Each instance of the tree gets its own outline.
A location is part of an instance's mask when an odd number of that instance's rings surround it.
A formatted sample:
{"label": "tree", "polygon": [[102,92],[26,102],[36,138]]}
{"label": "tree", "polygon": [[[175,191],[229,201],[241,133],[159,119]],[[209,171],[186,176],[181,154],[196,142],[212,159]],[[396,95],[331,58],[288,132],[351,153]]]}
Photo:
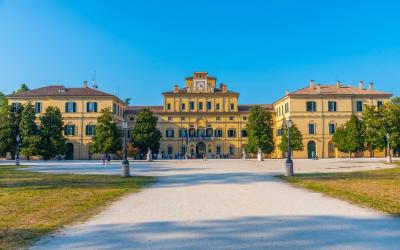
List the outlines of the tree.
{"label": "tree", "polygon": [[143,152],[147,152],[149,147],[153,152],[158,152],[160,147],[160,140],[162,136],[160,131],[156,128],[157,124],[157,117],[153,116],[153,113],[148,109],[143,109],[138,115],[135,126],[132,131],[131,141],[132,147],[137,147]]}
{"label": "tree", "polygon": [[24,83],[22,83],[19,89],[15,91],[12,92],[15,93],[16,93],[16,94],[25,92],[29,90],[29,87]]}
{"label": "tree", "polygon": [[248,142],[245,148],[248,153],[257,153],[259,148],[265,153],[271,153],[275,147],[273,139],[273,133],[272,126],[273,122],[271,113],[265,110],[259,106],[255,106],[250,109],[250,113],[246,127],[248,134]]}
{"label": "tree", "polygon": [[[302,135],[300,131],[294,123],[292,123],[292,125],[290,129],[290,133],[291,149],[294,151],[302,151],[304,147],[303,143],[303,139]],[[285,126],[282,130],[283,132],[280,144],[278,146],[281,151],[282,152],[286,152],[288,149],[288,130]]]}
{"label": "tree", "polygon": [[17,146],[16,138],[19,133],[19,127],[21,119],[21,116],[23,108],[19,103],[15,105],[7,106],[7,108],[3,110],[0,110],[0,152],[4,153],[9,152],[11,153],[11,157],[14,158],[16,150],[16,144]]}
{"label": "tree", "polygon": [[33,106],[31,102],[28,102],[24,107],[21,115],[21,119],[19,127],[20,129],[20,135],[22,140],[21,143],[21,153],[28,158],[39,153],[38,147],[39,149],[40,138],[38,128],[36,122],[35,124],[36,116],[35,111]]}
{"label": "tree", "polygon": [[90,150],[94,153],[115,153],[122,149],[122,132],[120,128],[119,129],[112,113],[109,108],[101,109],[101,115],[97,117],[96,134],[93,139],[93,143]]}
{"label": "tree", "polygon": [[383,107],[384,118],[385,123],[384,125],[387,133],[389,133],[390,137],[389,141],[391,149],[396,149],[400,148],[400,103],[398,99],[399,98],[394,98],[391,103],[386,103]]}
{"label": "tree", "polygon": [[1,91],[0,94],[0,113],[2,109],[3,110],[7,110],[8,106],[8,103],[7,98]]}
{"label": "tree", "polygon": [[352,114],[349,121],[348,121],[342,126],[338,128],[333,136],[333,141],[338,149],[339,151],[349,153],[351,158],[351,153],[361,152],[364,148],[364,135],[362,122],[360,120],[355,114]]}
{"label": "tree", "polygon": [[65,139],[63,136],[63,121],[60,110],[56,107],[48,106],[45,112],[40,118],[40,155],[42,155],[45,160],[51,159],[52,158],[59,154],[65,154]]}
{"label": "tree", "polygon": [[386,131],[385,120],[383,111],[384,107],[378,109],[374,106],[366,106],[362,114],[363,124],[364,137],[364,141],[366,146],[370,151],[370,156],[373,157],[373,150],[381,150],[385,149],[386,145]]}

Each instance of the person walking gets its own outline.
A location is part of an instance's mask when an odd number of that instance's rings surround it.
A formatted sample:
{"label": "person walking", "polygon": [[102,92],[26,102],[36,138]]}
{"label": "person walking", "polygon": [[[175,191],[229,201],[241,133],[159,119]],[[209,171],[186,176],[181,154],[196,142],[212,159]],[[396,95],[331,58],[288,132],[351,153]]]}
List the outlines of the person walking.
{"label": "person walking", "polygon": [[111,157],[111,155],[109,154],[106,155],[107,161],[107,165],[110,165]]}
{"label": "person walking", "polygon": [[106,158],[106,154],[102,153],[102,164],[105,165]]}

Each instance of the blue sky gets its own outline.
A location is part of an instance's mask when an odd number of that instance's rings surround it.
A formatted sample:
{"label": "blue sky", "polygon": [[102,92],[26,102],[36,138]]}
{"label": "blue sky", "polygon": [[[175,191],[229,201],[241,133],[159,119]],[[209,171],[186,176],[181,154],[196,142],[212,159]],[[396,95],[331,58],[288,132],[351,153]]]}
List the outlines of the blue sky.
{"label": "blue sky", "polygon": [[162,104],[161,91],[172,90],[174,83],[184,87],[184,78],[196,71],[206,71],[228,85],[229,89],[240,92],[240,103],[270,103],[282,96],[286,88],[292,91],[307,85],[310,79],[323,84],[339,81],[356,85],[359,80],[375,83],[375,88],[399,95],[400,71],[400,3],[396,1],[297,1],[293,0],[279,1],[256,0],[238,1],[211,0],[199,1],[141,1],[19,0],[0,0],[0,91],[10,93],[22,83],[27,83],[29,87],[34,88],[50,84],[63,84],[69,86],[81,86],[83,80],[91,80],[94,70],[99,88],[124,98],[132,98],[132,105],[147,105]]}

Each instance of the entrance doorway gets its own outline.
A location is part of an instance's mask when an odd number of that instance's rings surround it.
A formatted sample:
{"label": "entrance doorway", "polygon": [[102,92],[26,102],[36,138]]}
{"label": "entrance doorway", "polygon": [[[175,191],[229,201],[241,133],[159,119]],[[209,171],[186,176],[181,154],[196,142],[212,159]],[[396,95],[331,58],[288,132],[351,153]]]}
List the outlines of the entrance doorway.
{"label": "entrance doorway", "polygon": [[314,141],[309,141],[307,145],[308,158],[310,159],[316,156],[316,145]]}
{"label": "entrance doorway", "polygon": [[65,159],[68,160],[73,160],[74,158],[74,145],[71,143],[67,143],[66,146],[66,155]]}
{"label": "entrance doorway", "polygon": [[205,153],[206,155],[206,144],[203,142],[198,142],[196,145],[196,157],[198,158],[202,158]]}

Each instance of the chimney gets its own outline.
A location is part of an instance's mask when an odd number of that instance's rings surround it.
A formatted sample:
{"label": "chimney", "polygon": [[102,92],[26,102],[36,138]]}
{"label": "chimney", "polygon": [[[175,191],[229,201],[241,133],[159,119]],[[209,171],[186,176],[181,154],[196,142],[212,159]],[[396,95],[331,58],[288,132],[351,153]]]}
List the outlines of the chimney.
{"label": "chimney", "polygon": [[315,84],[314,80],[310,80],[310,88],[315,88]]}
{"label": "chimney", "polygon": [[174,93],[178,93],[179,91],[179,86],[178,85],[174,85]]}
{"label": "chimney", "polygon": [[371,82],[369,84],[369,90],[373,91],[374,89],[374,84],[375,83]]}
{"label": "chimney", "polygon": [[221,88],[222,92],[227,92],[227,85],[226,85],[223,83],[220,84],[220,90]]}
{"label": "chimney", "polygon": [[359,82],[359,87],[360,89],[364,89],[364,82],[362,81]]}
{"label": "chimney", "polygon": [[83,83],[83,87],[86,88],[88,88],[88,84],[87,81],[84,81]]}
{"label": "chimney", "polygon": [[336,83],[337,88],[340,88],[341,87],[341,83],[342,82],[338,81]]}
{"label": "chimney", "polygon": [[317,85],[317,93],[320,94],[320,92],[321,88],[320,90],[321,85],[319,82]]}
{"label": "chimney", "polygon": [[289,90],[285,90],[285,96],[288,96],[289,94]]}

